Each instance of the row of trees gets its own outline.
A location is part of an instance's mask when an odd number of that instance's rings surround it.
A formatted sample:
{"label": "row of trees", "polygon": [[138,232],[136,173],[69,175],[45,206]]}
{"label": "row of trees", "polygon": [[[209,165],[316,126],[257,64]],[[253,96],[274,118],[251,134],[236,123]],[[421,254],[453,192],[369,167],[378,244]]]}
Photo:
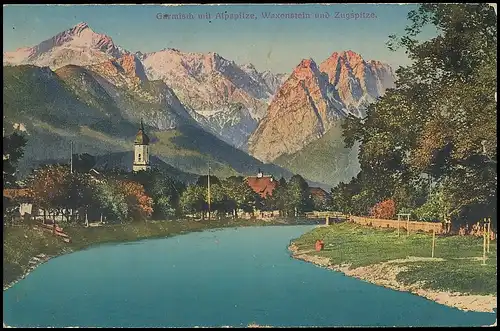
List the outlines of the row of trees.
{"label": "row of trees", "polygon": [[[387,91],[385,95],[369,107],[364,119],[348,118],[343,127],[346,145],[351,146],[358,140],[361,144],[359,156],[362,171],[348,183],[339,184],[332,192],[334,208],[358,214],[367,214],[376,203],[390,199],[394,201],[398,212],[409,212],[418,218],[426,220],[451,220],[454,225],[470,221],[474,223],[482,217],[491,217],[496,227],[497,140],[496,123],[496,105],[497,17],[492,7],[487,4],[422,4],[408,15],[410,22],[403,37],[391,36],[390,48],[403,48],[414,64],[398,69],[396,87]],[[437,30],[437,36],[428,40],[418,39],[421,30],[429,24]]]}
{"label": "row of trees", "polygon": [[[209,210],[208,201],[208,176],[200,176],[194,184],[187,186],[169,177],[167,173],[157,169],[130,173],[114,169],[98,173],[91,170],[95,164],[95,158],[88,154],[75,155],[72,168],[66,164],[45,165],[33,170],[32,175],[28,177],[25,184],[29,189],[29,200],[35,207],[43,210],[45,216],[61,215],[68,221],[86,222],[89,218],[94,219],[98,217],[117,222],[132,220],[157,219],[171,219],[192,213],[205,218]],[[210,175],[210,211],[218,215],[238,217],[240,211],[252,213],[256,210],[266,211],[279,210],[282,216],[295,216],[311,210],[325,210],[328,205],[326,201],[311,195],[307,182],[300,175],[295,175],[288,182],[282,177],[272,195],[263,198],[250,187],[242,175],[221,179]],[[4,188],[16,188],[16,166],[23,153],[26,140],[24,136],[16,132],[4,137]],[[12,213],[23,199],[12,200],[4,196],[4,214]]]}
{"label": "row of trees", "polygon": [[[295,216],[314,209],[322,209],[326,208],[326,202],[311,195],[307,182],[299,175],[295,175],[287,182],[283,177],[279,180],[271,196],[267,196],[263,198],[254,191],[241,176],[234,176],[221,180],[214,176],[210,176],[210,211],[220,214],[230,214],[234,217],[238,217],[238,211],[251,212],[255,210],[268,211],[278,210],[282,216]],[[188,186],[181,196],[180,203],[180,208],[184,213],[197,214],[204,218],[209,210],[208,201],[208,176],[200,176],[196,184]]]}
{"label": "row of trees", "polygon": [[35,206],[43,209],[45,213],[56,215],[63,215],[68,221],[75,220],[88,220],[88,212],[93,215],[97,213],[110,220],[126,220],[131,219],[140,220],[151,216],[153,211],[153,200],[146,193],[143,185],[130,179],[111,175],[100,178],[84,172],[71,171],[68,165],[46,165],[35,170],[32,177],[27,181],[30,192],[31,200]]}
{"label": "row of trees", "polygon": [[[30,191],[31,201],[49,215],[61,215],[68,220],[87,221],[89,213],[94,217],[100,215],[109,221],[143,220],[148,218],[157,219],[167,219],[189,214],[196,214],[204,218],[209,211],[208,186],[208,176],[200,176],[195,184],[187,186],[174,180],[160,170],[141,171],[134,174],[115,170],[97,175],[87,172],[71,171],[68,165],[44,165],[35,170],[27,183]],[[297,174],[288,181],[281,179],[272,196],[261,198],[247,183],[243,177],[235,176],[220,180],[214,176],[210,176],[210,211],[218,216],[228,214],[236,218],[239,211],[252,213],[256,210],[279,210],[283,216],[297,215],[316,208],[306,181]]]}

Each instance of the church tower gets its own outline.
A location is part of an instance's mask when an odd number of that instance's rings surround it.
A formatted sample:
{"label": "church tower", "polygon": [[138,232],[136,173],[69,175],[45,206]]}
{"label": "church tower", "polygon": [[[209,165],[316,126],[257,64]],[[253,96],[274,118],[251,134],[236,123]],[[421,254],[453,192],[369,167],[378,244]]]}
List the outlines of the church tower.
{"label": "church tower", "polygon": [[145,133],[143,123],[141,118],[141,126],[135,138],[134,155],[133,171],[150,170],[149,155],[149,137]]}

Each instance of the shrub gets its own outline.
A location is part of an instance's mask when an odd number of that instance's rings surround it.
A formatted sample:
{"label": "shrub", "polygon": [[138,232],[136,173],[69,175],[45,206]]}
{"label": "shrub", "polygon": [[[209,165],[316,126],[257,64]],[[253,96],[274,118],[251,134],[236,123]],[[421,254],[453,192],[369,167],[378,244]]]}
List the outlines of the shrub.
{"label": "shrub", "polygon": [[390,199],[388,199],[374,205],[370,210],[370,216],[375,218],[384,219],[392,219],[395,217],[396,213],[396,208],[394,200]]}

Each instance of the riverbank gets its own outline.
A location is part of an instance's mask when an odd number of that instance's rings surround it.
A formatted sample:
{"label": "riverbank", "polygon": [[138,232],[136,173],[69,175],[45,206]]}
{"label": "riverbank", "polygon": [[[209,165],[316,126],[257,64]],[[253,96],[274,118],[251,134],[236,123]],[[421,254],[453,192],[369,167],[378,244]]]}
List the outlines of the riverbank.
{"label": "riverbank", "polygon": [[71,243],[66,243],[60,238],[31,224],[26,224],[19,226],[4,226],[4,246],[3,267],[4,273],[3,288],[6,290],[20,280],[24,278],[37,267],[51,258],[91,247],[99,244],[124,242],[173,236],[190,232],[229,227],[236,227],[304,224],[303,220],[288,219],[258,220],[236,219],[225,219],[223,220],[199,221],[193,220],[138,222],[115,225],[107,225],[95,227],[72,226],[61,224],[65,231],[71,238]]}
{"label": "riverbank", "polygon": [[[482,240],[477,238],[463,237],[437,237],[434,258],[431,257],[432,235],[421,233],[399,236],[392,230],[367,228],[350,223],[343,223],[324,227],[319,227],[295,240],[289,248],[294,258],[302,260],[381,286],[418,295],[445,305],[467,311],[486,312],[494,312],[497,306],[496,261],[496,241],[491,243],[489,255],[485,266],[479,259],[482,255]],[[313,250],[316,239],[323,239],[326,248],[320,252]]]}

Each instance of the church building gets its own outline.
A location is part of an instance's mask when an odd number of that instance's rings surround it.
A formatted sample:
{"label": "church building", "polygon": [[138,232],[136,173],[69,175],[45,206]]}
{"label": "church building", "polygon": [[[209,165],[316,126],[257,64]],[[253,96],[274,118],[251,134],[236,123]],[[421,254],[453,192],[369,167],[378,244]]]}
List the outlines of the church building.
{"label": "church building", "polygon": [[141,126],[135,138],[133,170],[134,172],[144,170],[150,170],[149,151],[149,142],[150,142],[149,138],[146,134],[144,128],[142,120],[141,121]]}

